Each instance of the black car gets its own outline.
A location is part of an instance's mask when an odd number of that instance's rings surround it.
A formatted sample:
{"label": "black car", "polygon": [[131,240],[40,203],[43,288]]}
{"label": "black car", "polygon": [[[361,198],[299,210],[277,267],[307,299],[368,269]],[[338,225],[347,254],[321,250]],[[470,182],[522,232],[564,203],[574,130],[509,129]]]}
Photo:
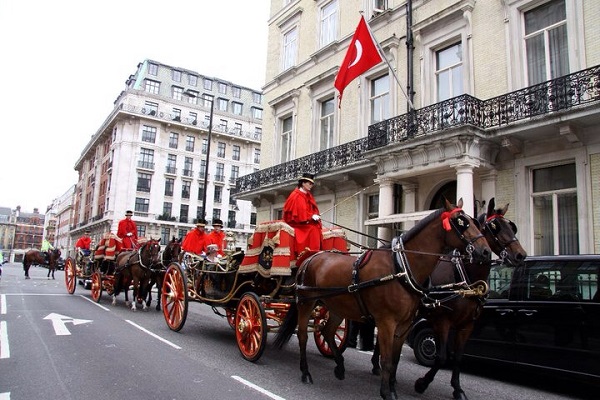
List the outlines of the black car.
{"label": "black car", "polygon": [[57,261],[56,268],[58,270],[64,270],[65,265],[65,261],[64,258],[60,257]]}
{"label": "black car", "polygon": [[[516,268],[501,264],[492,267],[489,279],[490,289],[489,297],[483,308],[482,313],[466,346],[464,358],[507,364],[514,367],[532,368],[545,373],[556,373],[563,377],[573,378],[600,386],[600,302],[599,283],[600,255],[567,255],[561,256],[542,256],[528,257],[523,265]],[[435,356],[435,339],[427,320],[417,319],[406,341],[421,364],[431,367]]]}

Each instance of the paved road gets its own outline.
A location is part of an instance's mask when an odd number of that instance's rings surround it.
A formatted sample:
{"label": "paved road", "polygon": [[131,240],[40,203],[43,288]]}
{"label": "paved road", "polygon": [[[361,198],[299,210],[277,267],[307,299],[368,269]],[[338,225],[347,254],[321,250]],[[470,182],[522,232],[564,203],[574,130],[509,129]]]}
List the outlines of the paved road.
{"label": "paved road", "polygon": [[[66,293],[62,272],[56,272],[56,280],[48,280],[44,268],[31,268],[32,279],[24,281],[20,264],[5,264],[0,285],[0,400],[37,399],[189,399],[270,399],[293,400],[322,399],[378,399],[380,378],[370,375],[370,354],[350,349],[346,351],[346,381],[337,381],[333,375],[333,362],[321,356],[313,342],[309,342],[309,364],[314,381],[313,386],[300,383],[297,342],[294,338],[281,352],[269,347],[257,363],[244,362],[238,351],[233,331],[222,317],[215,314],[209,306],[196,303],[190,304],[187,322],[180,333],[169,331],[160,312],[154,310],[133,312],[126,307],[122,295],[115,307],[105,294],[98,305],[91,300],[89,291],[78,285],[74,296]],[[573,391],[563,384],[553,384],[551,390],[539,389],[550,382],[540,379],[523,384],[523,374],[510,374],[503,370],[484,370],[477,365],[462,376],[463,387],[471,400],[486,399],[553,400],[584,397],[585,393]],[[405,346],[398,374],[399,398],[451,399],[450,372],[444,370],[424,395],[417,395],[412,388],[414,381],[426,372],[425,368],[416,364],[409,348]],[[481,371],[488,376],[478,376]]]}

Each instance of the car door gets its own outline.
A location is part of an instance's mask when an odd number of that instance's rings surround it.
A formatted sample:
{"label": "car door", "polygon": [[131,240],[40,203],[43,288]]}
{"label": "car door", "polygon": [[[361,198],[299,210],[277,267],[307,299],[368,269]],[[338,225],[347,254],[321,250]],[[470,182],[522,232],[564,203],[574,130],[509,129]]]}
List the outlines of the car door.
{"label": "car door", "polygon": [[[515,362],[547,368],[562,370],[566,372],[587,373],[600,370],[600,361],[598,355],[598,305],[593,305],[589,296],[584,301],[582,293],[593,279],[597,280],[597,265],[593,273],[584,267],[584,262],[579,259],[570,260],[557,258],[527,263],[523,278],[525,290],[521,293],[522,297],[515,305],[514,312],[515,344]],[[535,286],[540,281],[540,277],[546,277],[549,283],[548,291],[540,295],[541,288]]]}
{"label": "car door", "polygon": [[515,312],[510,298],[517,296],[518,292],[517,287],[513,282],[519,279],[520,273],[515,268],[504,265],[494,265],[491,269],[489,279],[490,290],[489,297],[483,308],[480,316],[476,323],[472,334],[465,348],[465,356],[469,357],[498,360],[512,362],[515,356],[513,345],[515,338]]}

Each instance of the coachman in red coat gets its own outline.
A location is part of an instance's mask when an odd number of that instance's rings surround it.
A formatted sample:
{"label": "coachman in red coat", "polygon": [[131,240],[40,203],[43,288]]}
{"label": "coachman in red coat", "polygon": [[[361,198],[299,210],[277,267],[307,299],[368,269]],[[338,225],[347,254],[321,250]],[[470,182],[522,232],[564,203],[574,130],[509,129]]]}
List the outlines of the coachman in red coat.
{"label": "coachman in red coat", "polygon": [[286,201],[283,208],[283,218],[286,223],[294,228],[295,233],[296,251],[298,254],[307,249],[314,250],[320,250],[322,246],[322,227],[319,209],[311,192],[314,185],[314,175],[305,173],[300,177],[297,187],[291,192]]}
{"label": "coachman in red coat", "polygon": [[128,210],[125,215],[126,215],[125,219],[121,220],[118,225],[117,235],[122,241],[122,250],[132,250],[138,248],[138,244],[137,227],[135,223],[132,219],[133,213],[132,211]]}

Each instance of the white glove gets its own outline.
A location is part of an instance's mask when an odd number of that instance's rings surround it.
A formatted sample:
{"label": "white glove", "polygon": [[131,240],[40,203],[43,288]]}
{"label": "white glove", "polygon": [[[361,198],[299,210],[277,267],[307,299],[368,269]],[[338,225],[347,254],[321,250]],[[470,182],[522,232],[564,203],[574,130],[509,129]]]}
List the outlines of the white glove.
{"label": "white glove", "polygon": [[126,236],[130,237],[134,234],[131,233],[127,233],[127,235]]}
{"label": "white glove", "polygon": [[318,214],[314,214],[312,217],[313,220],[315,221],[319,221],[321,218]]}

